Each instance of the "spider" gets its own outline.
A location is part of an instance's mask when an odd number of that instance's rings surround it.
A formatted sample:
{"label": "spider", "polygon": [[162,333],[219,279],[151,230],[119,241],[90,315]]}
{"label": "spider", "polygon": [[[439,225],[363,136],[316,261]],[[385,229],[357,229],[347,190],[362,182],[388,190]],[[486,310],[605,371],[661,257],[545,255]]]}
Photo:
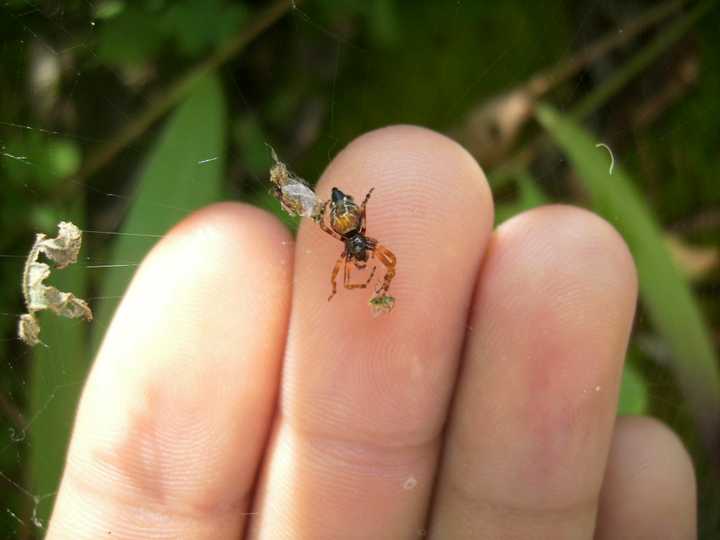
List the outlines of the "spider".
{"label": "spider", "polygon": [[[329,302],[335,295],[337,291],[336,277],[342,265],[344,270],[344,285],[346,289],[367,288],[375,273],[376,265],[372,268],[370,275],[364,283],[350,283],[351,263],[358,269],[366,268],[368,261],[375,257],[385,266],[386,272],[381,284],[376,290],[376,299],[392,301],[386,294],[392,280],[395,275],[396,259],[395,255],[376,240],[365,235],[366,225],[366,205],[374,189],[370,189],[360,206],[355,203],[353,197],[344,193],[337,188],[333,186],[330,200],[325,202],[316,220],[323,231],[344,243],[344,248],[332,271],[331,277],[332,291],[328,298]],[[329,227],[325,222],[325,216],[328,206],[330,210]]]}

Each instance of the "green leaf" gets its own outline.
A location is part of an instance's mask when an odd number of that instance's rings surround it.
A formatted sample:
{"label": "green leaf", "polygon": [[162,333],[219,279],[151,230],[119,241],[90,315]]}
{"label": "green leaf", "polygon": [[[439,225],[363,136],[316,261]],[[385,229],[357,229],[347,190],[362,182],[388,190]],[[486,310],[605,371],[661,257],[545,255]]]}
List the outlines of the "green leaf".
{"label": "green leaf", "polygon": [[547,203],[548,199],[540,187],[536,179],[527,171],[518,172],[517,178],[519,191],[519,204],[526,210],[540,206]]}
{"label": "green leaf", "polygon": [[76,142],[69,139],[53,135],[52,137],[36,131],[23,134],[13,139],[7,146],[0,144],[0,151],[3,155],[2,167],[6,172],[7,181],[17,186],[45,189],[53,188],[63,178],[76,172],[81,160],[80,149]]}
{"label": "green leaf", "polygon": [[[216,77],[201,80],[184,103],[178,108],[169,120],[159,140],[149,156],[132,197],[132,205],[120,232],[129,236],[118,235],[110,263],[122,264],[141,261],[157,239],[133,235],[164,235],[172,226],[189,213],[220,198],[225,159],[224,155],[226,131],[225,121],[226,111],[220,84]],[[109,269],[102,286],[101,297],[117,297],[123,295],[132,276],[127,268]],[[103,299],[97,310],[93,338],[93,351],[97,349],[118,301]]]}
{"label": "green leaf", "polygon": [[268,149],[267,145],[268,137],[264,132],[261,126],[253,115],[239,116],[233,127],[233,136],[237,143],[237,150],[239,154],[240,161],[249,173],[258,176],[267,176],[270,165]]}
{"label": "green leaf", "polygon": [[[38,315],[41,327],[40,339],[48,346],[37,345],[32,350],[31,378],[27,433],[20,433],[18,438],[29,437],[29,460],[28,464],[31,481],[31,491],[37,498],[37,516],[45,525],[50,514],[64,465],[66,450],[74,420],[75,411],[89,363],[87,344],[88,323],[80,319],[70,320],[46,312]],[[48,283],[64,291],[71,292],[81,298],[86,298],[87,272],[83,264],[79,263],[60,270],[53,271]],[[83,209],[81,203],[65,214],[64,218],[83,228]],[[43,231],[50,236],[55,236],[57,230],[50,229]],[[84,251],[82,249],[79,260],[83,260]],[[28,239],[28,251],[33,239]]]}
{"label": "green leaf", "polygon": [[633,364],[627,363],[624,369],[621,384],[618,411],[618,415],[638,415],[647,413],[648,393],[646,382],[641,374]]}
{"label": "green leaf", "polygon": [[508,178],[517,181],[518,195],[515,201],[502,204],[496,205],[495,216],[496,225],[504,222],[518,214],[528,210],[549,203],[548,199],[539,186],[537,181],[528,170],[523,170],[513,174]]}
{"label": "green leaf", "polygon": [[246,6],[229,4],[222,0],[183,0],[171,4],[161,23],[161,28],[170,36],[174,37],[180,51],[188,56],[193,56],[214,45],[223,42],[232,35],[236,33],[246,16]]}
{"label": "green leaf", "polygon": [[78,145],[70,141],[61,139],[57,139],[48,143],[46,150],[48,162],[48,172],[55,178],[64,178],[76,172],[80,164],[81,159],[80,152]]}
{"label": "green leaf", "polygon": [[395,3],[390,0],[377,0],[367,4],[369,28],[372,42],[387,48],[397,43],[398,31],[398,20]]}
{"label": "green leaf", "polygon": [[108,20],[117,16],[123,12],[126,7],[125,2],[118,0],[105,0],[95,5],[95,19]]}
{"label": "green leaf", "polygon": [[98,45],[95,55],[100,62],[118,66],[131,65],[139,65],[158,52],[163,43],[165,37],[160,30],[157,15],[155,15],[134,7],[126,9],[111,19],[99,23],[99,36]]}
{"label": "green leaf", "polygon": [[675,264],[662,239],[660,227],[623,169],[616,162],[611,175],[609,170],[610,156],[605,148],[596,148],[597,140],[579,126],[550,107],[544,105],[537,108],[537,118],[568,156],[580,180],[589,194],[594,210],[611,222],[623,236],[633,253],[639,274],[641,299],[653,324],[669,345],[673,354],[671,366],[690,405],[694,416],[706,440],[712,437],[720,415],[720,380],[717,361],[707,327],[686,280]]}

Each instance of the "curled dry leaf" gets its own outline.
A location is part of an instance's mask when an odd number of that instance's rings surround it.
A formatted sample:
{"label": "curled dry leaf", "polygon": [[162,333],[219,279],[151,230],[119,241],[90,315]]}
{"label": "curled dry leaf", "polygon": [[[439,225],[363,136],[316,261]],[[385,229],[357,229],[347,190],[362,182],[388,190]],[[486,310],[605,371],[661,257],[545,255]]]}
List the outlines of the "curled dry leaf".
{"label": "curled dry leaf", "polygon": [[39,343],[40,327],[35,314],[40,311],[48,309],[63,317],[72,318],[82,317],[89,321],[93,318],[91,310],[85,301],[76,297],[72,293],[60,291],[56,288],[43,283],[51,274],[51,266],[37,260],[41,253],[54,262],[56,269],[62,269],[76,262],[82,240],[82,233],[73,223],[61,222],[58,226],[58,237],[50,238],[41,233],[36,235],[36,239],[26,261],[22,281],[22,290],[28,312],[20,317],[18,328],[19,338],[29,345],[33,346]]}
{"label": "curled dry leaf", "polygon": [[527,123],[532,117],[536,101],[536,96],[526,88],[518,88],[493,98],[471,110],[462,126],[450,134],[463,144],[484,167],[489,167],[502,161]]}

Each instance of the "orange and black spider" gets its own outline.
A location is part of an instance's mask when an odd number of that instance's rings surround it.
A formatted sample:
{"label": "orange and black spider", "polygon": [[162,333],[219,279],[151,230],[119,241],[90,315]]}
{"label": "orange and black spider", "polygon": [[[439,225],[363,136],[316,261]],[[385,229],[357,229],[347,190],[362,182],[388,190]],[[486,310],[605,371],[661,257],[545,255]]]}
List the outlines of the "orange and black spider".
{"label": "orange and black spider", "polygon": [[[369,260],[375,257],[385,266],[386,272],[382,282],[376,291],[376,298],[384,298],[395,274],[396,260],[395,255],[376,240],[365,235],[366,225],[366,205],[374,188],[370,189],[360,207],[355,203],[352,196],[345,194],[336,187],[332,189],[331,199],[325,202],[316,221],[322,230],[344,243],[345,247],[334,267],[331,276],[332,291],[328,299],[329,302],[337,292],[336,278],[342,264],[344,271],[344,285],[346,289],[366,288],[374,276],[376,266],[373,267],[367,280],[363,283],[350,283],[351,262],[358,269],[365,268]],[[325,213],[330,207],[330,228],[325,224]]]}

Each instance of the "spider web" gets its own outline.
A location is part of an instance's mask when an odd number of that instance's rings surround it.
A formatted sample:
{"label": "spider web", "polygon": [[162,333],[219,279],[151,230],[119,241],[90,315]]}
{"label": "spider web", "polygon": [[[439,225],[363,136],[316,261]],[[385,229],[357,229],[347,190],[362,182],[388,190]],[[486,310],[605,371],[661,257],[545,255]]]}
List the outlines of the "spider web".
{"label": "spider web", "polygon": [[[419,124],[455,134],[472,112],[549,67],[563,62],[610,32],[624,33],[624,23],[649,9],[653,2],[601,0],[549,7],[516,1],[485,8],[470,2],[345,1],[332,4],[321,0],[298,5],[291,1],[286,14],[220,70],[232,117],[226,196],[266,204],[267,168],[270,163],[264,143],[271,142],[304,177],[315,179],[340,148],[365,131],[393,123]],[[178,77],[188,56],[198,63],[216,47],[199,28],[191,37],[172,37],[164,44],[144,44],[158,55],[144,67],[120,68],[108,50],[106,28],[114,23],[113,9],[128,9],[123,1],[22,1],[1,3],[0,69],[4,98],[0,105],[0,168],[8,179],[3,196],[20,201],[0,223],[14,234],[0,244],[0,270],[5,284],[19,284],[26,250],[35,230],[51,234],[69,205],[57,205],[58,186],[49,184],[47,178],[70,178],[90,149],[113,142],[119,129],[152,104],[158,92]],[[37,357],[15,339],[15,321],[23,309],[17,289],[7,285],[0,298],[3,352],[0,362],[0,485],[0,537],[42,538],[56,490],[35,478],[63,461],[65,440],[53,448],[37,448],[33,435],[39,424],[57,419],[66,435],[72,430],[72,414],[90,358],[71,359],[65,354],[62,336],[47,335],[42,369],[32,369]],[[109,261],[109,249],[123,220],[136,201],[135,174],[157,131],[153,128],[136,138],[96,173],[70,186],[68,190],[87,202],[86,246],[80,264],[93,273],[94,292],[107,272],[132,272],[140,260]],[[620,118],[640,102],[648,104],[646,116],[659,115],[687,95],[695,81],[682,85],[673,74],[699,58],[696,44],[679,47],[619,102],[617,113],[602,107],[593,119],[611,163],[624,162],[652,180],[660,175],[628,141],[635,129]],[[687,425],[688,412],[663,361],[664,345],[653,338],[642,317],[637,324],[641,338],[632,351],[646,376],[655,409],[674,425]],[[567,110],[630,56],[617,49],[571,75],[548,96],[560,110]],[[566,181],[564,159],[548,151],[531,169],[535,179],[552,199],[577,200],[576,184]],[[523,190],[498,184],[498,207],[514,214]],[[168,203],[169,198],[150,201],[151,210],[180,220],[190,209]],[[95,311],[104,303],[118,304],[123,292],[112,295],[91,294],[87,299]],[[682,226],[688,209],[675,211],[671,203],[658,199],[655,204]],[[137,244],[147,248],[162,235],[153,230],[133,232]],[[243,3],[245,23],[263,6]],[[674,134],[657,128],[647,144]],[[48,391],[33,403],[31,390],[37,384]],[[211,166],[220,156],[208,155],[196,164]],[[641,47],[644,37],[625,44],[625,48]],[[164,2],[156,2],[160,14],[171,10]],[[167,52],[173,47],[186,52],[186,57]],[[661,80],[667,95],[652,88]],[[532,126],[519,136],[532,140]],[[680,162],[677,177],[688,170]]]}

